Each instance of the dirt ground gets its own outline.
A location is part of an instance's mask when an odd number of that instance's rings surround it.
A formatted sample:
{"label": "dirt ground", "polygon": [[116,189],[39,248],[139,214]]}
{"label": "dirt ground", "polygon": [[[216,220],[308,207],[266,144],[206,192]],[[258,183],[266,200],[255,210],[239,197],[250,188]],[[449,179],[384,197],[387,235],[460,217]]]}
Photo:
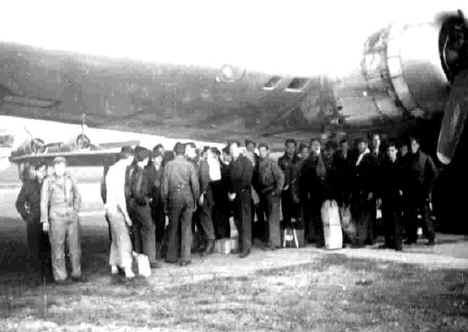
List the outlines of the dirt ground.
{"label": "dirt ground", "polygon": [[119,278],[110,276],[107,264],[107,229],[101,214],[94,213],[96,206],[90,206],[83,219],[83,267],[89,282],[64,286],[40,283],[39,275],[29,267],[23,223],[17,217],[11,207],[12,193],[3,192],[0,208],[4,217],[0,218],[0,331],[220,331],[468,331],[468,274],[467,243],[465,238],[441,236],[436,247],[429,249],[421,245],[405,248],[405,252],[398,254],[388,250],[366,249],[345,249],[331,252],[310,247],[302,249],[284,249],[273,252],[257,249],[245,260],[233,255],[224,256],[216,254],[205,259],[194,257],[192,265],[184,268],[166,264],[155,270],[150,278],[126,282]]}

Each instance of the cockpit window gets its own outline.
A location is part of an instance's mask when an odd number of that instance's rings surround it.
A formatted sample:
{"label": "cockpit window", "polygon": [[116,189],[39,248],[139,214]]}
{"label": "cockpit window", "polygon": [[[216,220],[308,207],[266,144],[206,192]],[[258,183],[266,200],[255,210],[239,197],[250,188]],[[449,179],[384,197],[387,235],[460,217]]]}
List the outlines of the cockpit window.
{"label": "cockpit window", "polygon": [[301,92],[307,84],[308,80],[307,78],[296,78],[292,79],[288,86],[286,90],[288,91],[295,92]]}
{"label": "cockpit window", "polygon": [[273,89],[278,85],[282,78],[281,76],[274,76],[270,78],[264,86],[264,89],[268,90],[272,90]]}

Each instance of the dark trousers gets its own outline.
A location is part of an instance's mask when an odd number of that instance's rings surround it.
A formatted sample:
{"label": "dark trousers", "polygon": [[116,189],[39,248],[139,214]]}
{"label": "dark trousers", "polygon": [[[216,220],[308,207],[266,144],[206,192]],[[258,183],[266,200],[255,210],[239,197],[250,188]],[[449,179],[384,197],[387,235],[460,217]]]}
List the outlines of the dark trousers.
{"label": "dark trousers", "polygon": [[291,219],[296,219],[296,222],[302,223],[302,216],[303,214],[301,210],[301,204],[294,202],[292,190],[290,189],[282,192],[281,197],[281,209],[283,217],[282,226],[284,228],[288,227],[292,227]]}
{"label": "dark trousers", "polygon": [[26,220],[26,224],[27,240],[29,253],[32,263],[31,265],[35,268],[50,277],[52,271],[51,268],[51,250],[49,241],[48,234],[42,231],[42,225],[39,217],[32,217],[28,220]]}
{"label": "dark trousers", "polygon": [[135,204],[137,203],[132,203],[130,211],[131,211],[130,217],[131,217],[133,224],[132,228],[133,228],[134,241],[133,246],[134,251],[147,255],[150,263],[154,263],[156,260],[156,250],[155,229],[155,225],[152,218],[151,211],[149,204],[141,205]]}
{"label": "dark trousers", "polygon": [[250,190],[243,190],[239,193],[238,193],[234,201],[234,216],[236,227],[238,231],[239,235],[239,247],[242,252],[250,250],[252,245],[252,226],[251,203],[251,197]]}
{"label": "dark trousers", "polygon": [[215,234],[213,221],[212,217],[213,209],[212,205],[205,198],[203,205],[199,206],[198,213],[198,219],[199,227],[202,232],[204,240],[215,240]]}
{"label": "dark trousers", "polygon": [[375,214],[375,205],[373,205],[373,200],[367,200],[367,193],[363,193],[361,194],[355,194],[352,199],[351,208],[352,215],[356,223],[356,236],[354,245],[362,246],[367,242],[369,242],[369,237],[370,229],[372,228],[371,223],[371,219],[373,218],[373,214]]}
{"label": "dark trousers", "polygon": [[368,224],[367,235],[366,243],[371,245],[374,244],[375,240],[377,236],[377,203],[375,197],[369,201],[370,216]]}
{"label": "dark trousers", "polygon": [[166,260],[170,262],[176,262],[180,256],[181,260],[186,261],[190,261],[191,257],[192,229],[192,217],[194,208],[193,203],[189,204],[184,197],[175,197],[170,199],[168,208],[169,222],[167,233],[167,247]]}
{"label": "dark trousers", "polygon": [[301,200],[305,230],[305,235],[306,241],[311,242],[315,242],[319,246],[323,246],[324,244],[323,224],[321,216],[321,207],[323,200],[319,198],[314,197]]}
{"label": "dark trousers", "polygon": [[165,218],[166,216],[164,211],[164,207],[162,203],[155,205],[151,205],[151,210],[152,218],[154,222],[155,226],[155,238],[157,243],[161,243],[163,241],[165,232],[165,224],[166,220]]}
{"label": "dark trousers", "polygon": [[430,241],[435,241],[435,231],[429,207],[429,203],[425,200],[425,196],[421,195],[412,195],[408,195],[408,204],[405,211],[406,235],[409,242],[416,242],[417,238],[418,218],[417,219],[418,214],[422,214],[422,224],[423,232],[426,238]]}
{"label": "dark trousers", "polygon": [[[213,216],[215,235],[217,239],[226,238],[230,238],[230,224],[229,220],[232,212],[232,204],[228,203],[229,202],[224,202],[224,204],[215,204],[213,211]],[[226,195],[227,197],[227,192]]]}
{"label": "dark trousers", "polygon": [[402,234],[401,213],[401,209],[390,199],[385,199],[384,197],[383,201],[382,210],[384,225],[384,230],[385,244],[388,248],[392,248],[398,250],[402,250]]}
{"label": "dark trousers", "polygon": [[151,204],[151,212],[155,227],[156,254],[157,259],[163,258],[165,249],[164,246],[167,245],[167,235],[165,230],[166,226],[166,216],[164,211],[164,207],[162,201],[157,204]]}
{"label": "dark trousers", "polygon": [[[254,204],[253,200],[252,199],[251,206],[252,231],[253,238],[258,238],[256,239],[264,240],[264,239],[266,235],[266,223],[263,210],[260,201],[258,204]],[[257,217],[255,221],[255,216]]]}
{"label": "dark trousers", "polygon": [[260,194],[260,201],[261,213],[266,216],[266,221],[267,219],[265,230],[265,239],[269,246],[278,248],[281,247],[280,217],[280,197],[272,193]]}

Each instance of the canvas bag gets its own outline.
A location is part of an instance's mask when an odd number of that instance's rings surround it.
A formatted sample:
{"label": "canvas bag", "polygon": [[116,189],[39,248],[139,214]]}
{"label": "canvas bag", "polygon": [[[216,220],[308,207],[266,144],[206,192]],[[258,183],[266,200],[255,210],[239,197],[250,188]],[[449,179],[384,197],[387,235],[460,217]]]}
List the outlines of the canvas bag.
{"label": "canvas bag", "polygon": [[343,244],[343,240],[342,233],[340,216],[338,206],[336,201],[332,200],[326,200],[323,204],[321,210],[321,214],[323,223],[325,246],[328,249],[341,249]]}
{"label": "canvas bag", "polygon": [[149,260],[147,255],[136,253],[134,250],[132,254],[134,258],[134,267],[136,271],[136,275],[137,274],[146,278],[151,276],[151,269]]}

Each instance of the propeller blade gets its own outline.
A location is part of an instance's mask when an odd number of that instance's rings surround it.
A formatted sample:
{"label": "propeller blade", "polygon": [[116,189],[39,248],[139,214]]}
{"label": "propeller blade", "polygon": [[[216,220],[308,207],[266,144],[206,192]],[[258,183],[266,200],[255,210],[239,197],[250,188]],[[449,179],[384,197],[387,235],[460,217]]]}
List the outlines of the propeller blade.
{"label": "propeller blade", "polygon": [[444,114],[439,135],[437,151],[438,159],[444,164],[448,164],[452,161],[454,156],[465,126],[466,120],[468,116],[468,70],[466,70],[457,75],[451,88],[451,91],[446,105],[444,110]]}

